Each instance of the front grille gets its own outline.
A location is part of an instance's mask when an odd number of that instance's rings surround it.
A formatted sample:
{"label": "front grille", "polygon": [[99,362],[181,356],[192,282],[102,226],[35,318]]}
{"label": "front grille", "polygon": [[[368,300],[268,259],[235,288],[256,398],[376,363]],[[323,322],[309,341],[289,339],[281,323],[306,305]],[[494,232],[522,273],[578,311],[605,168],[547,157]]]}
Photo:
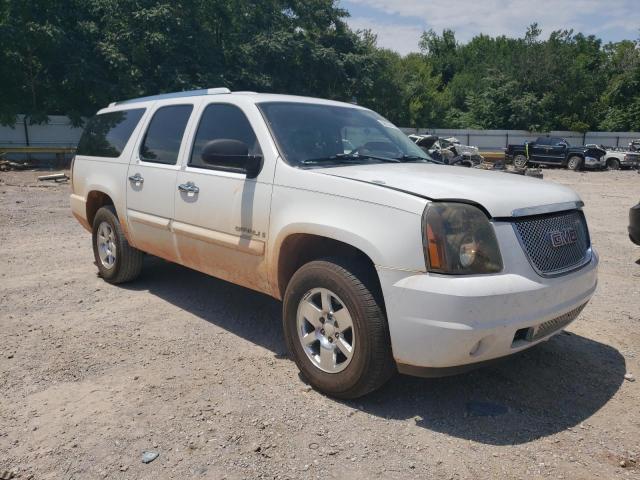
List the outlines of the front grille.
{"label": "front grille", "polygon": [[539,325],[534,329],[530,338],[530,341],[535,341],[545,337],[565,327],[577,318],[586,305],[586,303],[562,315]]}
{"label": "front grille", "polygon": [[589,234],[583,212],[579,210],[570,210],[561,212],[515,219],[513,224],[519,239],[533,267],[540,275],[551,276],[558,275],[579,268],[590,260],[591,251]]}
{"label": "front grille", "polygon": [[534,342],[550,335],[564,328],[577,318],[588,302],[585,303],[574,309],[560,316],[542,323],[534,327],[530,327],[519,329],[515,334],[512,343],[512,347],[518,347],[530,342]]}

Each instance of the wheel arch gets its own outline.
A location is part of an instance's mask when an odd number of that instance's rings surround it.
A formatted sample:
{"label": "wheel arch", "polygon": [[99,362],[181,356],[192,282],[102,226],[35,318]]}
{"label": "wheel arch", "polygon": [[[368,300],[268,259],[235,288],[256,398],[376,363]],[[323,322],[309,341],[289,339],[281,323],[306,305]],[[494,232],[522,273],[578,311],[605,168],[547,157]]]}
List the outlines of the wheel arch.
{"label": "wheel arch", "polygon": [[101,207],[110,205],[115,207],[113,200],[110,195],[100,190],[92,190],[88,192],[86,199],[86,218],[89,225],[93,225],[94,218],[97,212]]}
{"label": "wheel arch", "polygon": [[133,246],[135,246],[132,240],[128,227],[125,216],[119,212],[118,206],[114,200],[116,197],[107,189],[100,187],[94,187],[89,189],[86,198],[86,221],[91,229],[93,226],[93,221],[98,210],[102,207],[111,205],[116,210],[116,214],[126,239]]}
{"label": "wheel arch", "polygon": [[361,245],[356,247],[353,242],[345,241],[326,234],[305,232],[290,232],[278,242],[276,257],[274,261],[274,272],[273,276],[274,286],[273,293],[277,298],[282,299],[288,284],[294,274],[300,267],[309,262],[317,259],[330,257],[350,259],[358,262],[371,274],[371,278],[375,279],[377,290],[381,292],[379,279],[375,267],[375,262],[371,255],[365,252]]}

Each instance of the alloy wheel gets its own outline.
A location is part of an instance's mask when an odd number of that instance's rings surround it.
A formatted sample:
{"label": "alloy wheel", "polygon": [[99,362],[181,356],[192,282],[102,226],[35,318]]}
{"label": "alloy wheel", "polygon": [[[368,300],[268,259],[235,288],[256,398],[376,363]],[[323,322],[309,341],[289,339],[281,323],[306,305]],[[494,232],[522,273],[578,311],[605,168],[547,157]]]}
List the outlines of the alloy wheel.
{"label": "alloy wheel", "polygon": [[315,367],[327,373],[338,373],[344,370],[352,360],[355,346],[356,337],[351,315],[344,302],[333,292],[325,288],[314,288],[306,293],[302,298],[298,306],[297,315],[297,326],[298,338],[306,355]]}
{"label": "alloy wheel", "polygon": [[115,234],[111,225],[107,222],[103,220],[98,227],[96,238],[99,258],[103,266],[108,269],[113,268],[116,262],[116,249]]}

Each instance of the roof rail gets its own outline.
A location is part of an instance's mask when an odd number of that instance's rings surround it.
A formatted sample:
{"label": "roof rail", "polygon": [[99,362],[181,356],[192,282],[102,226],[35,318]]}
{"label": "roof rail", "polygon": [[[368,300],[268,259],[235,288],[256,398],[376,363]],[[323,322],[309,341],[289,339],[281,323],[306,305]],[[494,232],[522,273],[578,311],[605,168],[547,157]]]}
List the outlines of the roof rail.
{"label": "roof rail", "polygon": [[230,94],[231,92],[227,87],[218,87],[216,88],[212,88],[177,92],[161,94],[124,100],[110,103],[108,107],[132,103],[137,103],[141,102],[175,98],[219,94]]}

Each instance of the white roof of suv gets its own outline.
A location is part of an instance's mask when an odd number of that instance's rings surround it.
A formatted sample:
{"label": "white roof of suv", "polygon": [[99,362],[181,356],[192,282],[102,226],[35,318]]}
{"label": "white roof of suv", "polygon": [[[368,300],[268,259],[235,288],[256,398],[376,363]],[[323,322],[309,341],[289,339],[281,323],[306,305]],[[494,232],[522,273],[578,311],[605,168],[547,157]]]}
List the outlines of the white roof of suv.
{"label": "white roof of suv", "polygon": [[210,95],[232,95],[253,96],[255,102],[264,101],[279,101],[309,103],[342,106],[348,106],[354,108],[365,108],[354,104],[312,97],[279,94],[263,93],[244,91],[233,92],[225,87],[211,88],[169,93],[136,98],[109,103],[109,108],[122,105],[172,99],[177,98]]}

